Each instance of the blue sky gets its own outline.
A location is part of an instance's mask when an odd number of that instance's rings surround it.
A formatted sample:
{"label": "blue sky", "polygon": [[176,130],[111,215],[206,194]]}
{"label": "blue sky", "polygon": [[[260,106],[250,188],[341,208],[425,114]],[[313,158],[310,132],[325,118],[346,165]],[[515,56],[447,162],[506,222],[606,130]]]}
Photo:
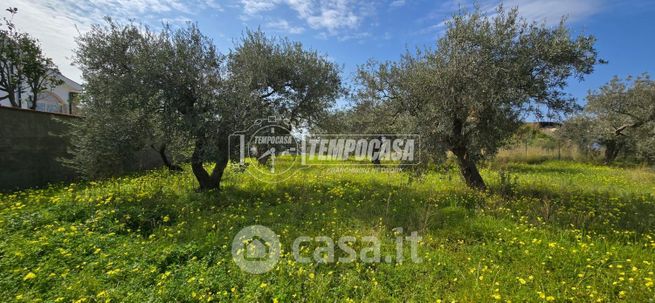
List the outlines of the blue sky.
{"label": "blue sky", "polygon": [[[54,1],[42,0],[7,0],[5,6],[17,7],[19,12],[14,21],[20,29],[28,32],[39,39],[47,54],[52,57],[65,75],[77,81],[81,80],[79,70],[69,63],[78,33],[87,31],[91,24],[101,22],[104,15],[121,20],[133,19],[155,26],[165,22],[179,24],[189,21],[197,22],[203,32],[213,38],[219,49],[227,51],[246,28],[259,28],[272,35],[286,36],[326,55],[332,60],[343,66],[344,79],[349,82],[356,67],[371,58],[379,60],[396,60],[405,50],[433,44],[443,31],[443,22],[460,7],[471,7],[472,1],[385,0],[375,1],[337,0],[176,0],[93,0],[89,1],[69,0]],[[595,73],[582,83],[573,80],[567,90],[582,102],[588,90],[597,88],[614,76],[636,75],[644,72],[655,73],[655,1],[597,0],[512,0],[504,2],[506,7],[518,6],[520,14],[529,19],[541,21],[551,25],[558,23],[561,16],[568,16],[570,25],[576,33],[594,34],[598,39],[597,47],[602,58],[608,60],[610,64],[598,66]],[[492,0],[476,1],[485,10],[492,11],[501,2]]]}

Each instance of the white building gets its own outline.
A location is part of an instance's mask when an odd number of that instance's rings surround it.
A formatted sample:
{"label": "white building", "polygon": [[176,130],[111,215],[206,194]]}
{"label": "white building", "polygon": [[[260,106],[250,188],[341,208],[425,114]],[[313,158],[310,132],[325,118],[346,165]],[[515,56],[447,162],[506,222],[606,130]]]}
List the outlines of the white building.
{"label": "white building", "polygon": [[[75,103],[70,101],[73,101],[82,90],[82,86],[74,81],[60,74],[56,75],[63,83],[53,88],[41,92],[38,96],[36,110],[40,111],[67,114],[76,114],[78,109]],[[20,97],[21,108],[27,109],[30,107],[31,99],[31,94],[28,89],[24,89],[24,91]],[[11,102],[7,99],[0,101],[0,106],[4,106],[11,107]],[[0,96],[6,95],[3,91]],[[17,96],[16,101],[20,100]]]}

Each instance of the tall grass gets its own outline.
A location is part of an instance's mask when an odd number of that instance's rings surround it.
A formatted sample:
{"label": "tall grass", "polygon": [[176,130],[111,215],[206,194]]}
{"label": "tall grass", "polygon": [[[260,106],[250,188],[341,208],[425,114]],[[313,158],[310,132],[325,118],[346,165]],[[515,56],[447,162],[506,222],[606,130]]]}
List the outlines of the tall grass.
{"label": "tall grass", "polygon": [[575,146],[565,145],[559,148],[547,148],[540,146],[528,145],[530,146],[514,146],[500,150],[496,156],[496,161],[503,163],[513,162],[534,163],[539,163],[550,160],[588,161],[590,158],[582,154]]}
{"label": "tall grass", "polygon": [[[547,161],[539,164],[505,163],[502,174],[492,166],[481,171],[491,188],[487,193],[468,190],[455,171],[434,172],[416,177],[403,173],[380,171],[338,171],[323,167],[304,168],[280,183],[261,183],[248,172],[229,167],[222,191],[196,192],[197,185],[189,169],[177,174],[159,171],[94,182],[61,185],[0,195],[0,295],[4,301],[29,302],[276,302],[318,301],[323,302],[485,302],[494,301],[533,302],[649,302],[654,298],[655,244],[655,173],[646,169],[616,168],[564,161]],[[378,236],[383,256],[395,252],[395,227],[403,227],[405,235],[417,230],[423,238],[418,247],[422,262],[300,264],[294,260],[290,247],[296,237]],[[231,240],[242,227],[255,224],[266,225],[279,234],[284,250],[279,263],[271,272],[256,276],[241,271],[232,260]],[[319,244],[307,245],[303,253],[310,255]]]}

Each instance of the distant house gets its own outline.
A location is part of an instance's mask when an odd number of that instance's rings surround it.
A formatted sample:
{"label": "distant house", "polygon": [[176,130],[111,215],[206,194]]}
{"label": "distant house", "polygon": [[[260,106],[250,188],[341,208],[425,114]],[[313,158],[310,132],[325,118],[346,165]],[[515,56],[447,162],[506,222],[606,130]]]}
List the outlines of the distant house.
{"label": "distant house", "polygon": [[[37,111],[67,114],[77,114],[78,108],[74,101],[82,90],[82,86],[76,82],[58,73],[57,77],[62,80],[62,84],[42,92],[38,96],[36,109]],[[28,89],[24,89],[24,93],[16,99],[20,100],[21,108],[27,109],[30,107],[31,99],[31,95]],[[0,101],[0,106],[5,106],[10,107],[12,103],[7,99]]]}
{"label": "distant house", "polygon": [[541,121],[543,122],[529,122],[525,124],[535,129],[543,131],[552,133],[554,132],[561,127],[562,124],[559,122],[545,121]]}

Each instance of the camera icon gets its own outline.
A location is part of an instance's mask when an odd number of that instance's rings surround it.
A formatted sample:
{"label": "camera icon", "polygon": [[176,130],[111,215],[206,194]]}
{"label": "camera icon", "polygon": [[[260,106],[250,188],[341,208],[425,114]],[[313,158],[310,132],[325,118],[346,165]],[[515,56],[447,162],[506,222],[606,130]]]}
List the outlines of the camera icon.
{"label": "camera icon", "polygon": [[243,271],[254,274],[260,274],[265,273],[274,268],[278,261],[280,256],[281,248],[280,242],[277,234],[267,227],[260,225],[253,225],[241,229],[235,236],[232,243],[232,255],[235,262]]}

